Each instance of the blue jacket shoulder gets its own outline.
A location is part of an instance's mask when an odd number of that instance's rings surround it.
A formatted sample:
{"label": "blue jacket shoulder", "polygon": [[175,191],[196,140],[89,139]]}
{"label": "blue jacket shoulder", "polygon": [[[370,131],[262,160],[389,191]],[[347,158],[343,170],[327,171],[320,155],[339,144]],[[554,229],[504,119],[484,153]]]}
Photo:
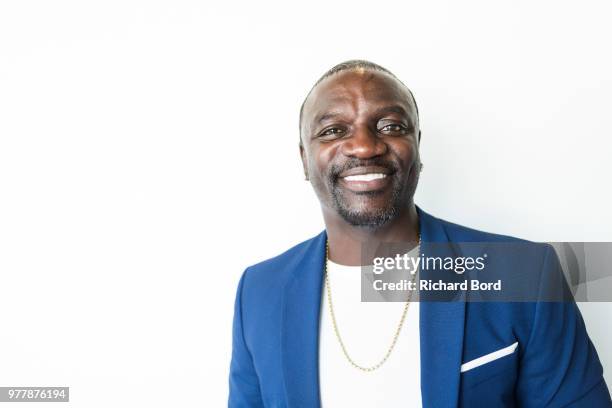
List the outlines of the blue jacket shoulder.
{"label": "blue jacket shoulder", "polygon": [[320,234],[296,245],[278,255],[248,267],[243,274],[244,285],[246,285],[253,289],[278,289],[283,287],[294,272],[302,259],[308,254],[317,239],[326,232],[321,232]]}
{"label": "blue jacket shoulder", "polygon": [[475,229],[437,218],[436,218],[443,226],[446,231],[451,241],[468,242],[517,242],[528,243],[531,241],[511,236],[493,233]]}

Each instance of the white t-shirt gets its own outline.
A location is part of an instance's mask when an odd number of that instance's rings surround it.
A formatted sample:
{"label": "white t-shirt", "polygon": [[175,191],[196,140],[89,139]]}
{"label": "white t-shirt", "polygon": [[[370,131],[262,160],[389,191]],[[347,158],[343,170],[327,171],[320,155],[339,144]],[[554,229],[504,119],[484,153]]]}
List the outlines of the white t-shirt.
{"label": "white t-shirt", "polygon": [[[363,407],[421,407],[421,386],[420,375],[421,371],[419,325],[419,302],[411,303],[396,345],[388,359],[382,366],[373,371],[365,372],[352,366],[344,355],[334,331],[327,296],[327,290],[324,283],[321,307],[321,324],[319,334],[319,373],[322,408]],[[328,261],[327,268],[338,329],[349,354],[357,364],[368,367],[377,364],[384,356],[391,344],[406,302],[361,302],[361,266],[347,266]]]}
{"label": "white t-shirt", "polygon": [[[421,407],[420,368],[419,302],[411,303],[403,326],[394,349],[386,362],[375,371],[365,372],[352,366],[344,355],[334,331],[327,296],[327,291],[323,283],[319,343],[319,367],[321,404],[323,408],[364,407]],[[373,366],[383,358],[389,347],[399,323],[406,302],[361,302],[361,267],[345,266],[328,261],[328,270],[334,310],[340,334],[350,356],[360,366]]]}

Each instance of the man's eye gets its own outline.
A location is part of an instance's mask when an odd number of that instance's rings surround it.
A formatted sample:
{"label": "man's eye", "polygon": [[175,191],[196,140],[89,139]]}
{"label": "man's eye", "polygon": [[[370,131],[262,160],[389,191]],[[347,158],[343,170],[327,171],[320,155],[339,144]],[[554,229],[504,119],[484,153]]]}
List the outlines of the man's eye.
{"label": "man's eye", "polygon": [[379,131],[384,132],[391,132],[393,133],[404,132],[408,129],[404,126],[399,124],[390,124],[381,128]]}
{"label": "man's eye", "polygon": [[332,136],[341,134],[344,131],[340,128],[334,127],[335,128],[331,128],[327,129],[320,134],[320,136]]}

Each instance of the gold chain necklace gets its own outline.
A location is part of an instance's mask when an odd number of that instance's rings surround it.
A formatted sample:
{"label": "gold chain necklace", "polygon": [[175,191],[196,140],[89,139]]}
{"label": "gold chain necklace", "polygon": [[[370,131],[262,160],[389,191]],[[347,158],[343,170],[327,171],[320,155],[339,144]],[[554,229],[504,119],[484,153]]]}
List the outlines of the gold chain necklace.
{"label": "gold chain necklace", "polygon": [[[414,291],[410,291],[397,328],[393,337],[391,344],[381,361],[374,365],[368,367],[357,364],[350,356],[339,332],[333,307],[331,291],[327,266],[329,258],[329,243],[326,239],[325,281],[328,302],[334,331],[343,353],[350,364],[356,368],[365,372],[370,372],[375,370],[382,366],[387,360],[391,354],[396,344],[407,314],[411,302],[412,292]],[[420,252],[421,237],[419,231],[418,240],[418,247]],[[416,279],[416,272],[412,277]]]}

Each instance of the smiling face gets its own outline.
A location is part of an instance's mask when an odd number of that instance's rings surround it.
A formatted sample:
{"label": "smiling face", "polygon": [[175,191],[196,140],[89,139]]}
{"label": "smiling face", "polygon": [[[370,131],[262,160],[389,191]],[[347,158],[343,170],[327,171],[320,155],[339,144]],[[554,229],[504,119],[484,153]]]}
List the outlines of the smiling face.
{"label": "smiling face", "polygon": [[355,69],[335,73],[318,84],[308,97],[303,110],[301,133],[302,141],[300,148],[304,169],[325,211],[330,211],[340,216],[351,225],[374,228],[381,227],[397,217],[411,205],[418,181],[420,169],[418,146],[420,136],[416,108],[409,92],[399,81],[386,73],[374,70]]}

